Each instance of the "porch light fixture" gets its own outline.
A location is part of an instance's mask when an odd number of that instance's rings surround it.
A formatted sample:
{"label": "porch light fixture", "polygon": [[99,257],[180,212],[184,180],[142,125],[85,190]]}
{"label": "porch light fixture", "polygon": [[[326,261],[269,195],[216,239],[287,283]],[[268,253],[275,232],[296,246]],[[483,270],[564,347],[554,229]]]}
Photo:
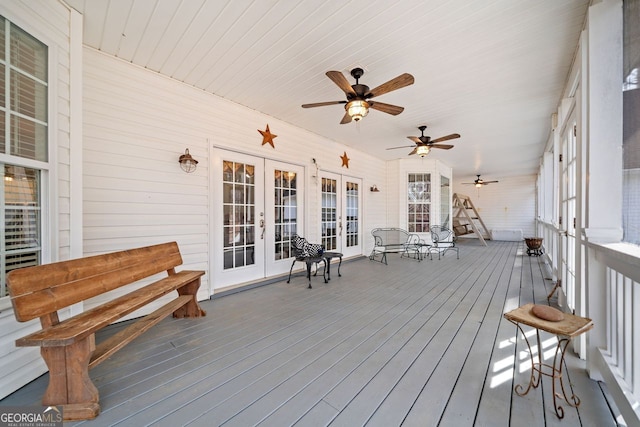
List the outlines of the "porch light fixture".
{"label": "porch light fixture", "polygon": [[354,121],[358,121],[367,115],[369,110],[369,105],[366,101],[362,100],[354,100],[349,102],[346,106],[346,110],[349,115]]}
{"label": "porch light fixture", "polygon": [[418,147],[417,146],[416,154],[420,157],[424,157],[430,152],[430,148],[428,146],[422,145]]}
{"label": "porch light fixture", "polygon": [[198,161],[193,158],[189,153],[189,149],[186,149],[184,154],[180,156],[179,161],[182,170],[188,173],[195,171],[198,163]]}

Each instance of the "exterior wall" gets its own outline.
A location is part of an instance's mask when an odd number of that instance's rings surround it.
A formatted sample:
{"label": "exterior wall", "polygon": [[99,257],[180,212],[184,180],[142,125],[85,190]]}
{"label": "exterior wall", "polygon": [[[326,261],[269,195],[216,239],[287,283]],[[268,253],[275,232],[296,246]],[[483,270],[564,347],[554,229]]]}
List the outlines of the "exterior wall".
{"label": "exterior wall", "polygon": [[472,185],[463,185],[462,182],[472,182],[477,177],[455,177],[453,184],[454,193],[468,195],[489,230],[522,230],[523,237],[535,236],[535,223],[534,219],[536,214],[535,202],[536,198],[536,175],[525,175],[523,176],[512,176],[503,178],[498,176],[482,177],[488,180],[496,180],[500,182],[484,186],[479,189]]}
{"label": "exterior wall", "polygon": [[[214,146],[303,166],[306,172],[304,235],[311,241],[319,241],[319,182],[315,177],[317,169],[363,179],[363,253],[368,255],[373,243],[369,236],[372,227],[379,226],[385,215],[384,193],[370,193],[371,185],[381,185],[385,168],[384,162],[263,114],[85,47],[84,56],[84,249],[86,255],[106,252],[165,241],[177,240],[183,254],[184,268],[207,270],[201,289],[201,298],[208,298],[213,288],[209,281],[212,244],[211,231],[212,191],[209,187],[212,172],[210,156]],[[177,159],[186,149],[200,162],[195,173],[187,174],[180,169]],[[269,144],[262,145],[262,138],[258,130],[266,129],[267,123],[276,136],[273,149]],[[341,157],[346,150],[350,168],[342,167]]]}
{"label": "exterior wall", "polygon": [[[72,71],[77,69],[80,59],[74,56],[72,49],[80,40],[81,33],[76,25],[77,14],[73,13],[60,2],[48,0],[13,0],[0,2],[0,14],[46,44],[49,50],[49,122],[50,170],[43,179],[43,185],[49,189],[49,199],[42,202],[44,206],[48,206],[49,220],[44,226],[46,234],[43,238],[43,261],[47,262],[68,259],[78,255],[77,248],[72,247],[72,242],[82,225],[72,217],[77,202],[71,191],[71,165],[76,157],[73,145],[81,136],[72,133],[71,112],[78,108],[80,100],[75,96],[76,82],[71,80]],[[19,323],[15,321],[9,298],[0,298],[0,395],[0,399],[47,371],[38,348],[15,347],[14,340],[36,329],[39,325],[38,321]]]}

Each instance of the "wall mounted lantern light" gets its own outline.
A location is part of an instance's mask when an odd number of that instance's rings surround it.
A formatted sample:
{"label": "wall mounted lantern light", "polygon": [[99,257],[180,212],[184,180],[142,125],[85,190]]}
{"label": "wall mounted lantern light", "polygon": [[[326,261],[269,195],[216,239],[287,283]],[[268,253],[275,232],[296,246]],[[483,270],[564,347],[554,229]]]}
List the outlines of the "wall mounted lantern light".
{"label": "wall mounted lantern light", "polygon": [[190,173],[196,170],[197,165],[198,161],[193,158],[189,153],[189,149],[186,149],[184,154],[180,156],[179,161],[181,167],[186,173]]}

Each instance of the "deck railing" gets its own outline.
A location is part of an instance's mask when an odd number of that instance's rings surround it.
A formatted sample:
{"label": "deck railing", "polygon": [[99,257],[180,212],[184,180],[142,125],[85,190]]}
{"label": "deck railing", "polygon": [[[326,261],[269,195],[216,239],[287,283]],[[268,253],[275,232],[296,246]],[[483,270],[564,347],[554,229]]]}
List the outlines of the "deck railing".
{"label": "deck railing", "polygon": [[596,315],[600,317],[601,331],[592,342],[589,353],[592,358],[588,363],[592,370],[592,376],[600,376],[605,382],[627,425],[640,425],[640,273],[638,269],[640,262],[636,248],[621,244],[611,245],[589,244],[588,248],[590,296],[589,309]]}
{"label": "deck railing", "polygon": [[[583,301],[578,310],[594,320],[595,328],[576,347],[582,357],[587,359],[587,367],[592,378],[604,381],[627,426],[628,425],[640,425],[640,269],[640,249],[633,245],[621,244],[603,244],[582,242],[583,263],[581,275]],[[555,280],[562,276],[561,267],[561,232],[552,224],[538,221],[538,233],[543,239],[543,247]],[[562,288],[563,293],[568,291]]]}

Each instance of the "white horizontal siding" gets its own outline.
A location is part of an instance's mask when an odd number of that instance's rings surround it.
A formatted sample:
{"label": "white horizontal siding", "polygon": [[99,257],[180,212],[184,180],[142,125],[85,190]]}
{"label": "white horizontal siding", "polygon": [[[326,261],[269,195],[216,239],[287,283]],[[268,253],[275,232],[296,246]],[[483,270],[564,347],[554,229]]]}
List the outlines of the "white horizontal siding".
{"label": "white horizontal siding", "polygon": [[473,182],[477,177],[455,177],[453,184],[454,193],[468,195],[483,221],[489,230],[497,229],[522,230],[524,237],[535,236],[535,184],[536,176],[530,175],[505,177],[495,176],[482,176],[486,180],[498,180],[499,182],[483,186],[479,189],[472,185],[465,185],[461,183]]}
{"label": "white horizontal siding", "polygon": [[[384,193],[370,193],[369,188],[375,184],[384,187],[385,163],[373,157],[224,99],[85,47],[84,54],[84,194],[83,215],[85,256],[176,239],[183,255],[184,268],[206,270],[200,297],[207,297],[214,287],[210,280],[211,223],[212,191],[209,187],[210,164],[209,153],[213,146],[304,166],[306,173],[304,233],[311,241],[318,241],[319,210],[317,204],[320,189],[315,177],[317,169],[363,179],[363,254],[371,250],[366,237],[370,235],[371,225],[384,223],[385,203]],[[179,167],[177,160],[187,147],[199,163],[195,173],[186,174]],[[268,124],[275,137],[274,146],[263,145],[260,133]],[[343,167],[341,157],[345,151],[350,159],[349,168]]]}
{"label": "white horizontal siding", "polygon": [[[51,172],[49,210],[51,223],[50,227],[51,235],[44,238],[43,261],[48,261],[68,258],[70,253],[70,232],[71,228],[70,211],[70,105],[71,101],[70,84],[70,42],[71,36],[69,11],[61,2],[46,0],[14,0],[0,2],[0,14],[48,46],[50,62],[49,88],[50,102],[49,118],[51,157]],[[0,300],[0,373],[0,398],[4,397],[23,385],[43,374],[47,369],[37,347],[15,347],[15,340],[40,327],[37,320],[25,323],[19,323],[15,320],[8,296]]]}

